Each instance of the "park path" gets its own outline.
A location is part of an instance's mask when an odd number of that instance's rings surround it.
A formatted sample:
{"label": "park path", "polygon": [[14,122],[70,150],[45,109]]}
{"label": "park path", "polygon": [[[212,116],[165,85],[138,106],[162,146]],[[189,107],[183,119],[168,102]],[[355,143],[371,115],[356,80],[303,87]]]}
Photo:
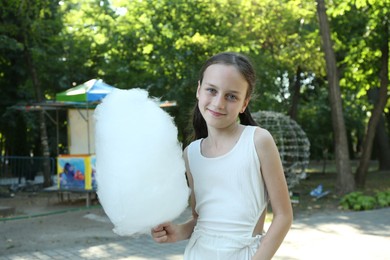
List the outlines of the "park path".
{"label": "park path", "polygon": [[[119,237],[112,232],[112,225],[100,207],[87,209],[68,211],[57,214],[49,214],[45,216],[0,222],[0,260],[33,259],[126,259],[130,260],[161,259],[171,260],[182,259],[186,241],[174,244],[157,244],[152,241],[149,235],[141,235],[129,238]],[[379,260],[390,259],[390,208],[386,208],[372,211],[319,214],[295,220],[289,233],[274,259],[297,259],[301,260],[310,259],[370,259]],[[191,210],[187,209],[177,221],[183,221],[188,218]]]}

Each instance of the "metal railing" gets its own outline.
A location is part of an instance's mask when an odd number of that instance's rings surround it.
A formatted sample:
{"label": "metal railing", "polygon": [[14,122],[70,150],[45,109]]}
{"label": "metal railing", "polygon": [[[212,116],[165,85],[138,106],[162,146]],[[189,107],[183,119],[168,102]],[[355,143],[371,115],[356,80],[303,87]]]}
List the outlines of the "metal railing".
{"label": "metal railing", "polygon": [[50,174],[52,177],[55,173],[55,168],[56,162],[55,158],[36,157],[24,156],[0,156],[0,185],[14,186],[17,185],[23,185],[27,183],[31,183],[38,184],[43,183],[43,174],[44,164],[45,160],[49,160],[50,170]]}

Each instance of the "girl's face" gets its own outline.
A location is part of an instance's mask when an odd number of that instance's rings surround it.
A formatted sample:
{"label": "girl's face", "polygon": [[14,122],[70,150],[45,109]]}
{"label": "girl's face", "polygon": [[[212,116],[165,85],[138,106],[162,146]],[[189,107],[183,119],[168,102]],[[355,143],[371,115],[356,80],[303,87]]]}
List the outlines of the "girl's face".
{"label": "girl's face", "polygon": [[249,102],[249,98],[246,98],[248,88],[248,84],[246,80],[234,66],[222,64],[212,64],[204,72],[202,83],[199,82],[197,92],[198,103],[199,109],[208,126],[219,128],[227,127],[237,122],[238,113],[243,113]]}

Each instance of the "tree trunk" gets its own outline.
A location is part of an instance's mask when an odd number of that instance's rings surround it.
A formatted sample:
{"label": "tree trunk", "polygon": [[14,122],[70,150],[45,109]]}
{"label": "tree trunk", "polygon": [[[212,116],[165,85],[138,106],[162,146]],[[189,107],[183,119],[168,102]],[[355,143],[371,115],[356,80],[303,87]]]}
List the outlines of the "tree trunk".
{"label": "tree trunk", "polygon": [[[34,11],[29,9],[33,7],[29,1],[20,1],[19,6],[19,11],[21,32],[21,36],[24,47],[24,55],[26,62],[27,70],[30,74],[35,93],[35,99],[39,102],[43,100],[43,95],[41,89],[41,84],[39,80],[38,74],[35,66],[33,56],[31,52],[32,45],[31,44],[31,38],[35,38],[33,37],[34,31],[31,27],[31,18],[29,16],[34,14]],[[51,186],[52,184],[50,165],[50,155],[47,132],[45,118],[45,111],[41,110],[39,116],[39,124],[41,144],[41,148],[43,159],[43,173],[44,181],[43,186],[46,187]]]}
{"label": "tree trunk", "polygon": [[335,152],[335,156],[337,175],[336,191],[340,194],[351,192],[355,189],[355,184],[351,169],[348,146],[345,124],[343,114],[341,96],[335,56],[332,45],[328,20],[324,0],[317,0],[317,10],[319,21],[320,31],[322,39],[326,62],[328,85],[329,83],[329,94],[332,118],[332,122],[334,134]]}
{"label": "tree trunk", "polygon": [[381,54],[382,52],[381,60],[380,83],[379,94],[377,102],[375,104],[368,124],[367,131],[364,138],[363,145],[362,155],[356,173],[356,182],[359,187],[364,187],[370,159],[372,151],[373,142],[375,135],[376,128],[387,102],[388,96],[389,72],[388,68],[389,58],[389,35],[388,22],[387,19],[384,23],[384,28],[383,32],[384,38],[383,44],[381,48]]}
{"label": "tree trunk", "polygon": [[[42,152],[43,160],[43,173],[44,181],[43,186],[48,187],[52,185],[52,181],[50,159],[50,153],[48,140],[46,124],[45,115],[45,111],[39,111],[39,124],[41,143]],[[35,67],[33,63],[31,52],[27,46],[25,46],[25,52],[28,69],[30,73],[35,92],[37,102],[41,102],[43,100],[41,91],[41,87]]]}
{"label": "tree trunk", "polygon": [[300,66],[298,66],[297,69],[296,73],[295,80],[292,91],[293,93],[292,97],[291,104],[288,114],[292,120],[293,118],[296,122],[297,118],[298,105],[300,97],[301,81],[301,75],[302,71]]}
{"label": "tree trunk", "polygon": [[390,170],[390,148],[388,134],[386,131],[385,120],[383,114],[380,117],[376,130],[374,142],[377,151],[377,155],[379,162],[379,170]]}

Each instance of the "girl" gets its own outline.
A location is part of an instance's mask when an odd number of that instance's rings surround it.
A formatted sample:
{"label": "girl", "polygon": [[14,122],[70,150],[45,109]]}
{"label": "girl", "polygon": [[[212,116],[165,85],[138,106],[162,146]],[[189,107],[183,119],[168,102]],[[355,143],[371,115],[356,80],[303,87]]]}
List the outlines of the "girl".
{"label": "girl", "polygon": [[[228,52],[218,54],[207,60],[201,71],[196,94],[197,100],[193,116],[195,139],[184,151],[184,157],[186,164],[186,172],[191,191],[190,203],[192,207],[193,217],[187,222],[182,224],[164,223],[152,229],[153,240],[160,243],[174,242],[190,238],[184,254],[185,260],[212,260],[271,259],[281,244],[292,223],[292,209],[286,182],[279,154],[273,138],[268,131],[257,126],[247,108],[255,85],[255,72],[249,60],[243,55]],[[272,202],[273,220],[267,232],[263,234],[265,215],[268,201]]]}

